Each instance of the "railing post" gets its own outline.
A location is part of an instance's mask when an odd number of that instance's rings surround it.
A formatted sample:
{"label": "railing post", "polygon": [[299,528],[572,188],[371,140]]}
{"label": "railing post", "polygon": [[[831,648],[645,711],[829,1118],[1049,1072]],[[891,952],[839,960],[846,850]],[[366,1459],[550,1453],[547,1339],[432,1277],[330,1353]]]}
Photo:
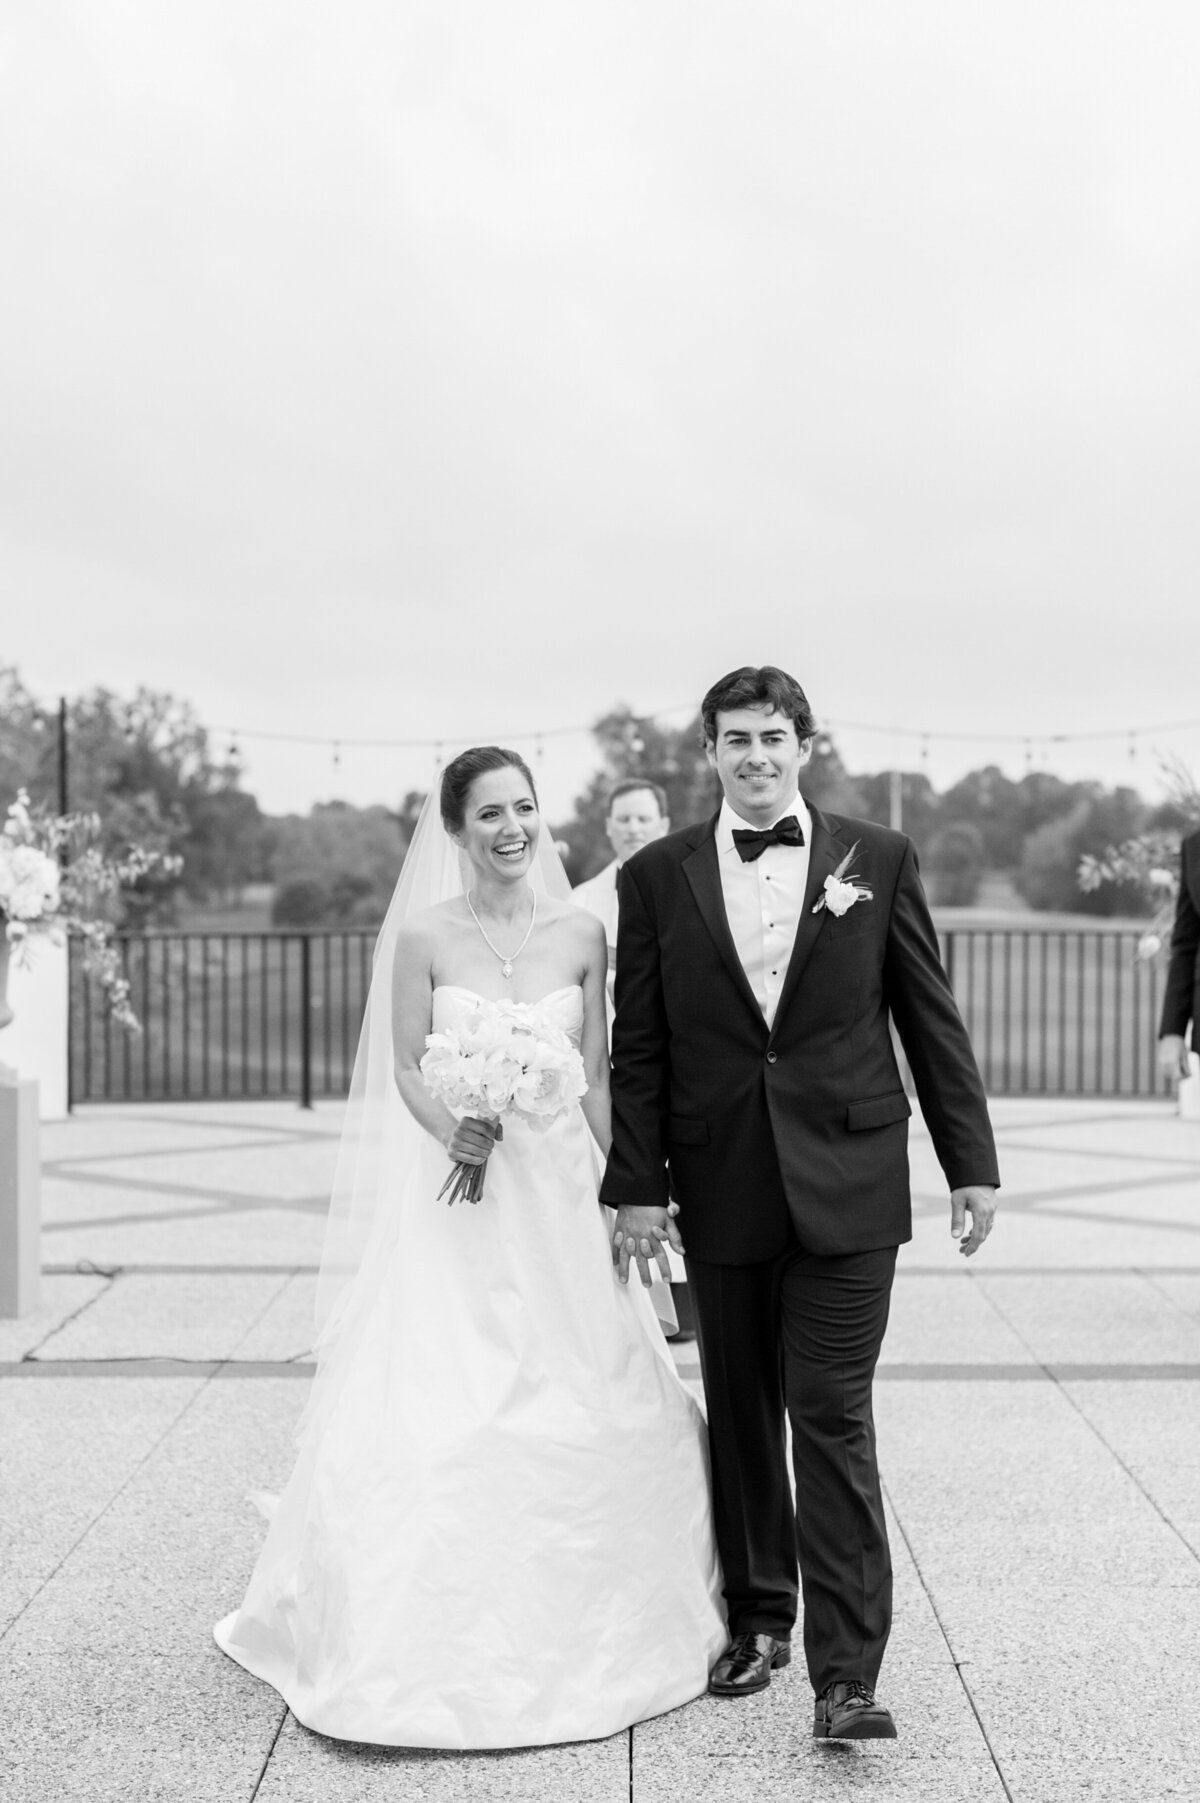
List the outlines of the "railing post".
{"label": "railing post", "polygon": [[311,957],[311,937],[306,933],[300,937],[301,957],[300,1008],[301,1012],[301,1091],[300,1108],[312,1110],[312,1030]]}
{"label": "railing post", "polygon": [[947,928],[943,934],[942,961],[951,991],[954,992],[955,970],[955,935],[953,929]]}
{"label": "railing post", "polygon": [[73,1065],[73,1050],[74,1038],[72,1030],[75,1016],[74,995],[74,983],[76,960],[74,956],[74,942],[68,938],[67,943],[67,1012],[66,1035],[66,1108],[68,1115],[73,1112],[75,1089]]}

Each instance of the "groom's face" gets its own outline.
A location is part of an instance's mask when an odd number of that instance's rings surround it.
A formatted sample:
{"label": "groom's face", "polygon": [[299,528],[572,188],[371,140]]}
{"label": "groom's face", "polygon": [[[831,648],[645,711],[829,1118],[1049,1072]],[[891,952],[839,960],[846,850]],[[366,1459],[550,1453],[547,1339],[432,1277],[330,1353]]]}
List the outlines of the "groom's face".
{"label": "groom's face", "polygon": [[793,720],[780,713],[753,707],[717,713],[715,739],[706,746],[709,763],[718,773],[724,793],[732,809],[750,824],[769,824],[784,805],[790,803],[797,789],[799,774],[811,755],[812,739],[798,740]]}

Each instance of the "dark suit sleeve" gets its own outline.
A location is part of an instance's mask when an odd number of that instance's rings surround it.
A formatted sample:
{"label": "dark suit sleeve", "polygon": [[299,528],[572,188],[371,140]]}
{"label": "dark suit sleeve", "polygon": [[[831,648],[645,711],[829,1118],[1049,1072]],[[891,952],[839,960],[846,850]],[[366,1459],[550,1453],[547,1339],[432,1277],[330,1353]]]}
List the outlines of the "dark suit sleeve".
{"label": "dark suit sleeve", "polygon": [[905,851],[893,899],[884,966],[885,996],[913,1075],[922,1113],[951,1190],[973,1184],[999,1185],[997,1160],[984,1089],[972,1048],[941,962],[937,936],[920,880],[915,852],[910,840]]}
{"label": "dark suit sleeve", "polygon": [[[1200,835],[1190,835],[1182,844],[1180,882],[1175,918],[1170,945],[1170,956],[1160,1026],[1160,1037],[1170,1034],[1183,1036],[1192,1017],[1197,974],[1197,955],[1200,950],[1200,917],[1193,894],[1200,891]],[[1197,1023],[1193,1021],[1193,1044],[1200,1035]]]}
{"label": "dark suit sleeve", "polygon": [[601,1189],[601,1200],[609,1206],[667,1206],[668,1192],[664,1130],[668,1099],[668,1033],[656,922],[630,863],[618,872],[618,921],[611,1085],[613,1142]]}

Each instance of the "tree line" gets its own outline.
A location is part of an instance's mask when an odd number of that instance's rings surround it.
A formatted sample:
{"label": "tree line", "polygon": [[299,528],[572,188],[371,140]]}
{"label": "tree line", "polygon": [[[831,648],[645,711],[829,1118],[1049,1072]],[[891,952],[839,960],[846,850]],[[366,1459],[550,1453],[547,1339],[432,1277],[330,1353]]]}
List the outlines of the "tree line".
{"label": "tree line", "polygon": [[[1033,770],[1017,780],[992,764],[972,771],[939,794],[922,771],[901,772],[902,827],[916,845],[926,885],[934,904],[968,906],[976,902],[986,875],[1002,873],[1031,909],[1105,915],[1139,914],[1146,906],[1138,888],[1113,883],[1086,894],[1078,885],[1079,860],[1147,830],[1182,831],[1188,818],[1174,802],[1152,806],[1132,787],[1068,781],[1047,772]],[[702,749],[700,716],[674,730],[618,706],[594,728],[602,765],[576,804],[575,815],[559,834],[569,845],[568,867],[576,881],[593,873],[608,857],[603,825],[610,786],[625,777],[642,774],[666,790],[672,822],[680,826],[714,811],[721,792]],[[819,732],[801,787],[820,809],[889,824],[893,773],[849,773],[830,735]]]}
{"label": "tree line", "polygon": [[[271,885],[273,923],[280,926],[373,926],[380,922],[424,797],[408,792],[394,807],[320,803],[306,815],[267,816],[246,788],[237,756],[217,752],[190,704],[144,687],[128,698],[99,686],[71,702],[68,721],[70,807],[101,814],[107,846],[115,853],[131,842],[183,857],[182,873],[171,881],[151,880],[127,904],[127,925],[171,925],[184,905],[234,907],[249,884]],[[1038,770],[1014,780],[993,765],[974,770],[939,794],[921,771],[902,775],[903,828],[916,842],[927,886],[936,905],[971,905],[989,872],[1003,873],[1031,908],[1097,914],[1136,914],[1144,909],[1137,892],[1113,884],[1085,894],[1076,881],[1080,859],[1151,828],[1173,831],[1184,823],[1170,802],[1154,807],[1132,788],[1066,780]],[[699,715],[676,729],[617,705],[596,723],[597,768],[566,819],[551,825],[573,882],[593,874],[610,856],[604,830],[608,792],[623,777],[643,776],[665,790],[672,823],[681,826],[713,812],[721,793],[702,749]],[[0,663],[0,813],[20,787],[36,802],[55,807],[58,794],[58,720],[26,690],[15,667]],[[849,773],[830,735],[819,733],[803,787],[818,808],[888,823],[891,773]]]}

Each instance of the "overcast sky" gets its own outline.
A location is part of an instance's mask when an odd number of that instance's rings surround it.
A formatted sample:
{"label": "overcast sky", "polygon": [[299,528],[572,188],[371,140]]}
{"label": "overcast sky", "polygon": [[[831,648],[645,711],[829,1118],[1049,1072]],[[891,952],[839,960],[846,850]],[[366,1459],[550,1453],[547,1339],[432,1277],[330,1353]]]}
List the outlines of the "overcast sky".
{"label": "overcast sky", "polygon": [[[1147,738],[1135,764],[1125,743],[1045,746],[1046,736],[1200,718],[1200,12],[1193,0],[813,3],[802,0],[434,0],[7,1],[0,11],[0,360],[0,655],[48,697],[96,684],[170,688],[221,727],[325,736],[473,739],[588,723],[619,699],[646,711],[685,705],[734,664],[775,660],[800,676],[820,717],[949,733],[1030,734],[1038,765],[1154,787],[1152,746],[1178,749],[1200,770],[1200,731]],[[272,811],[331,795],[388,800],[425,777],[431,754],[269,747],[242,736],[250,784]],[[544,799],[561,809],[592,762],[585,733],[545,741]],[[927,769],[939,784],[989,758],[1020,774],[1024,747],[932,741]],[[852,769],[919,764],[919,744],[841,728],[837,740]]]}

